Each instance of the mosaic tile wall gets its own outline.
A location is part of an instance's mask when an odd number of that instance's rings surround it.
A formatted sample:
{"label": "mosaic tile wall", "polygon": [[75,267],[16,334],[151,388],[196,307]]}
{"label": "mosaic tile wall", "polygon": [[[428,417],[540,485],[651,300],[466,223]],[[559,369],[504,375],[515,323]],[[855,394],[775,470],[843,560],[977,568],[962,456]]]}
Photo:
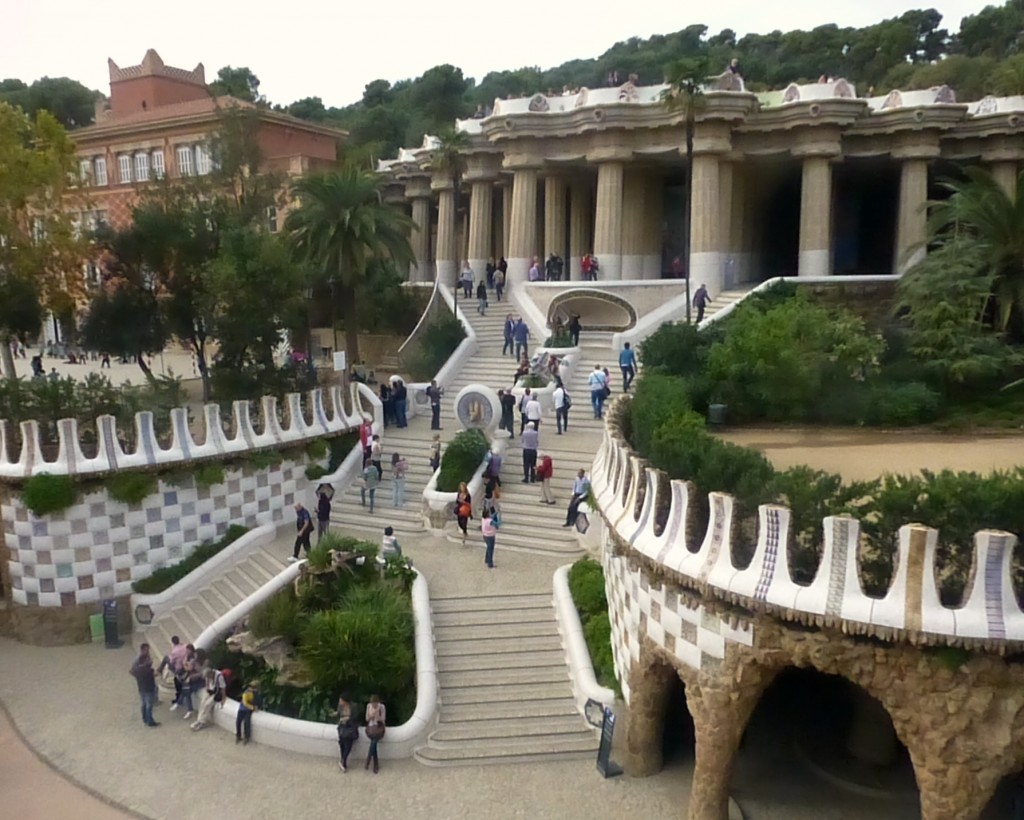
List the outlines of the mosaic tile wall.
{"label": "mosaic tile wall", "polygon": [[639,568],[631,570],[627,558],[613,556],[606,548],[604,561],[605,583],[612,625],[612,647],[616,671],[625,699],[629,702],[629,671],[634,661],[638,660],[641,640],[645,636],[687,665],[697,670],[724,659],[726,646],[730,642],[751,646],[753,642],[753,624],[739,622],[735,628],[719,617],[705,610],[703,604],[694,608],[688,599],[662,586],[654,588]]}
{"label": "mosaic tile wall", "polygon": [[226,471],[224,484],[197,488],[190,478],[187,486],[175,486],[159,481],[159,491],[135,506],[109,498],[106,489],[82,497],[78,503],[56,515],[37,517],[22,504],[20,496],[13,492],[0,506],[0,526],[7,555],[12,599],[17,604],[45,607],[71,606],[131,594],[131,583],[186,557],[198,544],[218,540],[233,523],[251,527],[284,520],[297,499],[309,505],[312,490],[305,474],[306,456],[262,469],[247,467]]}

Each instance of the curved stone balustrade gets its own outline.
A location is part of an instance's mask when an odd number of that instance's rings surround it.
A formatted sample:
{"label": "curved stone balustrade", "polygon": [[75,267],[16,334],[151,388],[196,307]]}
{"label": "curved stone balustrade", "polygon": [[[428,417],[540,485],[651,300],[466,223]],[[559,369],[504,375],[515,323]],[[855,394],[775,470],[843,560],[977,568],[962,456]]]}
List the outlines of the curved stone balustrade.
{"label": "curved stone balustrade", "polygon": [[127,469],[171,465],[267,448],[299,444],[317,437],[341,433],[358,426],[362,419],[361,399],[372,405],[373,392],[366,385],[352,385],[353,411],[346,412],[340,385],[329,388],[330,413],[326,410],[323,390],[315,389],[308,394],[307,408],[303,408],[302,395],[295,393],[286,396],[288,425],[284,428],[279,421],[276,398],[268,395],[262,398],[258,433],[251,417],[249,401],[234,401],[232,408],[232,436],[225,430],[217,404],[206,404],[203,409],[204,430],[198,438],[189,429],[189,409],[184,407],[171,410],[171,445],[166,448],[161,446],[155,431],[153,413],[149,411],[137,413],[135,419],[136,448],[127,453],[118,435],[115,416],[100,416],[96,421],[97,444],[95,457],[88,458],[83,454],[77,420],[64,418],[57,423],[58,451],[54,461],[45,460],[37,421],[21,422],[22,446],[17,461],[9,458],[9,423],[0,419],[0,478],[19,479],[45,472],[64,475],[87,475]]}
{"label": "curved stone balustrade", "polygon": [[[733,559],[733,498],[725,493],[709,492],[709,524],[695,552],[688,545],[697,541],[697,534],[688,530],[695,489],[689,481],[669,480],[663,472],[649,467],[629,447],[617,427],[615,410],[609,416],[604,440],[593,464],[592,487],[603,518],[618,547],[665,570],[675,582],[752,611],[764,611],[788,621],[838,628],[849,634],[869,634],[885,640],[904,640],[919,644],[962,646],[1003,652],[1024,641],[1024,611],[1017,605],[1010,569],[1015,535],[986,529],[975,534],[974,564],[963,605],[955,609],[941,604],[936,577],[936,548],[940,533],[929,527],[911,522],[900,528],[892,580],[884,597],[878,599],[864,593],[858,562],[861,522],[849,516],[825,517],[822,556],[813,581],[807,586],[793,581],[787,554],[791,525],[790,509],[776,505],[760,506],[756,546],[750,565],[737,567]],[[660,500],[663,527],[657,526]]]}

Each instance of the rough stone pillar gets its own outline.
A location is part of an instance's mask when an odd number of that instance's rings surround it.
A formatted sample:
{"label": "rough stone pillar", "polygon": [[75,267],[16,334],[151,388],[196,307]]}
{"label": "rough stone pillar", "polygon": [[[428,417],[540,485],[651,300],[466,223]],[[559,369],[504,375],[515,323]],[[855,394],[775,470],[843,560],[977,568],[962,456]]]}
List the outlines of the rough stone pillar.
{"label": "rough stone pillar", "polygon": [[663,271],[663,237],[664,215],[664,182],[662,176],[653,170],[647,178],[644,200],[644,238],[642,272],[642,279],[660,279]]}
{"label": "rough stone pillar", "polygon": [[544,243],[543,254],[545,259],[552,251],[563,257],[566,253],[566,212],[568,193],[566,182],[563,177],[551,175],[545,179],[544,212]]}
{"label": "rough stone pillar", "polygon": [[616,759],[630,776],[644,777],[656,774],[661,770],[663,763],[663,740],[665,719],[670,697],[678,677],[674,668],[658,658],[653,650],[647,650],[632,666],[629,673],[630,696],[625,731],[625,741],[615,752]]}
{"label": "rough stone pillar", "polygon": [[606,161],[599,164],[598,173],[594,238],[594,253],[598,258],[600,266],[599,279],[609,281],[621,280],[622,252],[622,212],[624,164],[619,161]]}
{"label": "rough stone pillar", "polygon": [[491,254],[492,202],[492,183],[488,180],[476,180],[472,181],[469,222],[468,260],[478,279],[484,276],[486,266]]}
{"label": "rough stone pillar", "polygon": [[722,291],[723,281],[722,257],[719,235],[720,206],[719,159],[715,154],[694,154],[693,159],[693,189],[691,193],[690,238],[690,262],[689,267],[692,292],[704,283],[712,298]]}
{"label": "rough stone pillar", "polygon": [[1011,201],[1015,201],[1017,194],[1017,189],[1018,167],[1016,161],[1000,161],[992,163],[991,172],[995,180],[1006,193]]}
{"label": "rough stone pillar", "polygon": [[536,248],[537,244],[536,230],[537,226],[537,189],[538,173],[536,167],[517,167],[513,177],[511,220],[509,239],[508,274],[508,285],[526,280],[532,257],[537,254]]}
{"label": "rough stone pillar", "polygon": [[449,182],[448,187],[439,189],[437,235],[435,255],[438,279],[443,283],[450,286],[454,286],[458,268],[458,262],[456,230],[454,204],[454,191]]}
{"label": "rough stone pillar", "polygon": [[416,228],[412,237],[412,242],[415,261],[410,263],[409,282],[423,282],[428,281],[430,232],[430,222],[431,202],[429,198],[423,197],[418,197],[412,200],[412,218]]}
{"label": "rough stone pillar", "polygon": [[832,174],[829,158],[820,156],[808,156],[803,159],[802,176],[798,274],[802,276],[826,276],[832,273],[831,230]]}
{"label": "rough stone pillar", "polygon": [[896,272],[903,273],[923,259],[926,254],[924,243],[926,236],[926,209],[928,178],[928,163],[926,159],[918,158],[907,158],[902,162],[901,173],[897,233],[895,268]]}
{"label": "rough stone pillar", "polygon": [[503,188],[496,186],[492,186],[492,243],[490,255],[497,262],[498,258],[503,255],[505,239],[504,235],[503,198],[502,194]]}
{"label": "rough stone pillar", "polygon": [[583,255],[592,250],[592,240],[593,210],[591,192],[589,181],[585,179],[577,179],[572,181],[570,207],[570,256],[568,271],[572,280],[580,281],[581,277],[581,260]]}
{"label": "rough stone pillar", "polygon": [[621,276],[622,280],[638,280],[643,278],[643,258],[645,234],[646,206],[646,192],[647,176],[643,171],[632,169],[624,175],[622,199],[621,253],[622,251]]}

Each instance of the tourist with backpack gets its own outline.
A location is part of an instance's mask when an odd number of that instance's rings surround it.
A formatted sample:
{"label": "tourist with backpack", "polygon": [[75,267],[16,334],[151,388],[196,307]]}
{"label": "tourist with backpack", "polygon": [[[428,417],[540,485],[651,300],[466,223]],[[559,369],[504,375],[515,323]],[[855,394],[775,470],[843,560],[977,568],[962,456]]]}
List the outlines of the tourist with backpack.
{"label": "tourist with backpack", "polygon": [[216,670],[208,666],[204,671],[205,692],[200,705],[197,720],[190,726],[193,731],[201,730],[213,722],[213,710],[217,704],[223,709],[227,698],[228,677],[224,674],[230,675],[229,670]]}
{"label": "tourist with backpack", "polygon": [[555,388],[552,394],[552,400],[555,411],[556,429],[556,434],[561,435],[563,431],[568,432],[568,411],[571,406],[571,399],[565,388],[561,379],[557,379]]}

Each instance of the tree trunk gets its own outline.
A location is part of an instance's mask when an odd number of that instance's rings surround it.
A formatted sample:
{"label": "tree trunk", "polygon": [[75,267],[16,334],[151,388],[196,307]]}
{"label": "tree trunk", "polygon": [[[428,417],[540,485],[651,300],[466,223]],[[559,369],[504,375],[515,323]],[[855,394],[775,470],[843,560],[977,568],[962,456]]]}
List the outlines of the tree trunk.
{"label": "tree trunk", "polygon": [[343,285],[339,288],[341,300],[341,318],[345,328],[345,340],[346,354],[348,369],[359,362],[359,336],[357,318],[358,308],[355,302],[355,295],[354,288]]}
{"label": "tree trunk", "polygon": [[0,369],[5,377],[13,380],[17,378],[13,356],[10,345],[12,341],[8,338],[4,337],[0,339],[0,363],[2,366]]}
{"label": "tree trunk", "polygon": [[211,392],[209,375],[207,362],[205,356],[205,340],[194,336],[190,341],[196,358],[196,363],[202,382],[202,399],[204,404],[210,401]]}
{"label": "tree trunk", "polygon": [[136,355],[136,361],[148,382],[155,381],[151,370],[147,363],[146,364],[144,353],[138,352]]}

